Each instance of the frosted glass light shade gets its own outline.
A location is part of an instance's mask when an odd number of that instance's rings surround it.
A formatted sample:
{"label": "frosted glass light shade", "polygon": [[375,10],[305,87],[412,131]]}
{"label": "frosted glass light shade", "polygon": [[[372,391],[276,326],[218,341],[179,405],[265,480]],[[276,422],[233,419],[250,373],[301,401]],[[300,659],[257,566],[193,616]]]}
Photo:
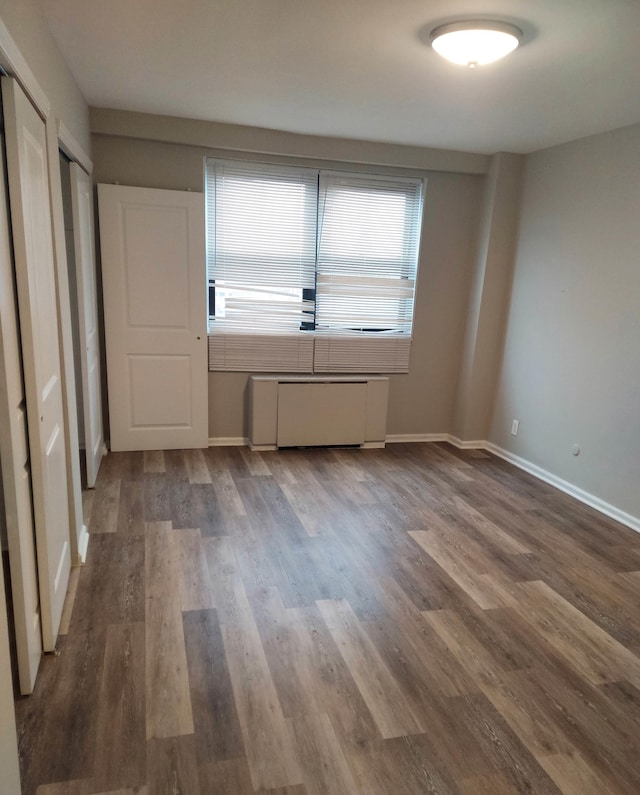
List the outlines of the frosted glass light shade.
{"label": "frosted glass light shade", "polygon": [[431,41],[433,49],[449,61],[472,68],[498,60],[513,51],[518,46],[523,32],[515,26],[507,23],[482,21],[468,21],[446,24],[435,28],[431,33]]}

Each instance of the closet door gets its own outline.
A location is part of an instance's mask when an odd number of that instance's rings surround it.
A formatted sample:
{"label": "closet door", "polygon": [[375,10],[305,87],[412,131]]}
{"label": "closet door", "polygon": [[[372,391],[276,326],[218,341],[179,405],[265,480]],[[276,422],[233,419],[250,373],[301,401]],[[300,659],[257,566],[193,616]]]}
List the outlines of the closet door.
{"label": "closet door", "polygon": [[2,84],[9,187],[27,412],[43,645],[45,651],[54,650],[70,571],[70,544],[63,417],[63,404],[49,185],[46,132],[44,123],[14,79],[2,77]]}
{"label": "closet door", "polygon": [[102,184],[98,188],[105,322],[111,449],[115,451],[206,447],[208,442],[208,398],[204,205],[203,194]]}
{"label": "closet door", "polygon": [[91,179],[76,163],[70,163],[70,171],[76,274],[78,301],[81,371],[85,438],[87,487],[94,488],[104,449],[101,394],[100,360],[93,222],[93,195]]}
{"label": "closet door", "polygon": [[[20,692],[25,695],[33,691],[42,651],[38,585],[32,511],[31,480],[27,442],[26,411],[23,383],[13,261],[11,250],[4,170],[0,163],[0,371],[5,375],[0,381],[0,454],[6,518],[17,658]],[[5,145],[1,137],[0,144]]]}

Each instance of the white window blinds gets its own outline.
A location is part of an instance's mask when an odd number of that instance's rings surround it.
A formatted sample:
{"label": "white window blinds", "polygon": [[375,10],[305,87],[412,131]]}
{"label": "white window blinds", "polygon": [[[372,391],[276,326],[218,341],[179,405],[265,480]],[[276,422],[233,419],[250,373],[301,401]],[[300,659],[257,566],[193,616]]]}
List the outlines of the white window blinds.
{"label": "white window blinds", "polygon": [[319,333],[315,341],[314,372],[408,372],[422,210],[422,180],[378,178],[362,174],[320,173],[318,248],[316,270],[316,329]]}
{"label": "white window blinds", "polygon": [[408,367],[422,209],[422,180],[323,171],[293,167],[208,159],[206,165],[207,247],[210,329],[210,370],[305,372],[406,372]]}
{"label": "white window blinds", "polygon": [[316,330],[363,333],[411,334],[422,208],[422,181],[392,180],[357,174],[321,173],[320,178],[316,310]]}
{"label": "white window blinds", "polygon": [[211,286],[209,313],[217,330],[238,333],[283,333],[299,331],[303,323],[313,322],[313,302],[305,298],[304,290],[314,290],[315,284],[317,189],[317,171],[307,169],[225,161],[209,161],[207,165],[207,266]]}

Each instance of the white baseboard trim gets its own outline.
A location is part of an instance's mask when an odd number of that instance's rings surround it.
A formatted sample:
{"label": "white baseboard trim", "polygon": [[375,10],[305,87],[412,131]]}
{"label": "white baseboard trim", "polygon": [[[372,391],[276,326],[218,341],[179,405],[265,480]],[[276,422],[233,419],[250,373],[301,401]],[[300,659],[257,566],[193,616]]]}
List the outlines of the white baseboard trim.
{"label": "white baseboard trim", "polygon": [[83,524],[78,540],[78,559],[75,565],[81,565],[85,563],[87,554],[89,539],[89,534],[87,526]]}
{"label": "white baseboard trim", "polygon": [[248,439],[244,437],[210,437],[208,440],[208,447],[229,446],[248,446]]}
{"label": "white baseboard trim", "polygon": [[384,449],[385,445],[385,441],[371,441],[369,442],[365,442],[359,447],[362,449]]}
{"label": "white baseboard trim", "polygon": [[445,433],[430,433],[426,434],[391,434],[386,436],[385,443],[399,443],[422,442],[433,442],[448,441],[449,435]]}
{"label": "white baseboard trim", "polygon": [[640,533],[640,518],[628,513],[519,456],[512,453],[486,440],[478,440],[464,441],[451,434],[446,433],[434,434],[404,434],[388,435],[386,439],[387,443],[402,442],[437,442],[446,441],[460,449],[478,449],[485,450],[501,458],[591,507],[603,514],[617,521],[635,531]]}
{"label": "white baseboard trim", "polygon": [[464,441],[453,435],[447,434],[447,441],[459,449],[486,449],[487,443],[485,440],[476,440]]}
{"label": "white baseboard trim", "polygon": [[392,434],[386,436],[386,443],[403,443],[420,442],[418,443],[448,442],[460,449],[485,449],[487,442],[482,440],[463,441],[456,437],[448,433],[429,433],[427,434]]}
{"label": "white baseboard trim", "polygon": [[640,533],[640,517],[636,517],[626,512],[557,476],[550,472],[490,442],[485,442],[486,450],[566,493],[574,498],[635,531]]}

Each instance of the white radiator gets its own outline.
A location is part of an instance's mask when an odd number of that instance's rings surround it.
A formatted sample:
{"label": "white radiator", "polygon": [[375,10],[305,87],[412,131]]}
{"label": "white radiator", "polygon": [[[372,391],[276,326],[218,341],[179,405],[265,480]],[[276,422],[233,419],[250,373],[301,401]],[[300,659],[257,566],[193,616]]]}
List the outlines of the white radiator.
{"label": "white radiator", "polygon": [[272,450],[280,447],[358,445],[364,447],[385,447],[389,378],[380,376],[251,376],[249,380],[249,442],[252,450]]}

